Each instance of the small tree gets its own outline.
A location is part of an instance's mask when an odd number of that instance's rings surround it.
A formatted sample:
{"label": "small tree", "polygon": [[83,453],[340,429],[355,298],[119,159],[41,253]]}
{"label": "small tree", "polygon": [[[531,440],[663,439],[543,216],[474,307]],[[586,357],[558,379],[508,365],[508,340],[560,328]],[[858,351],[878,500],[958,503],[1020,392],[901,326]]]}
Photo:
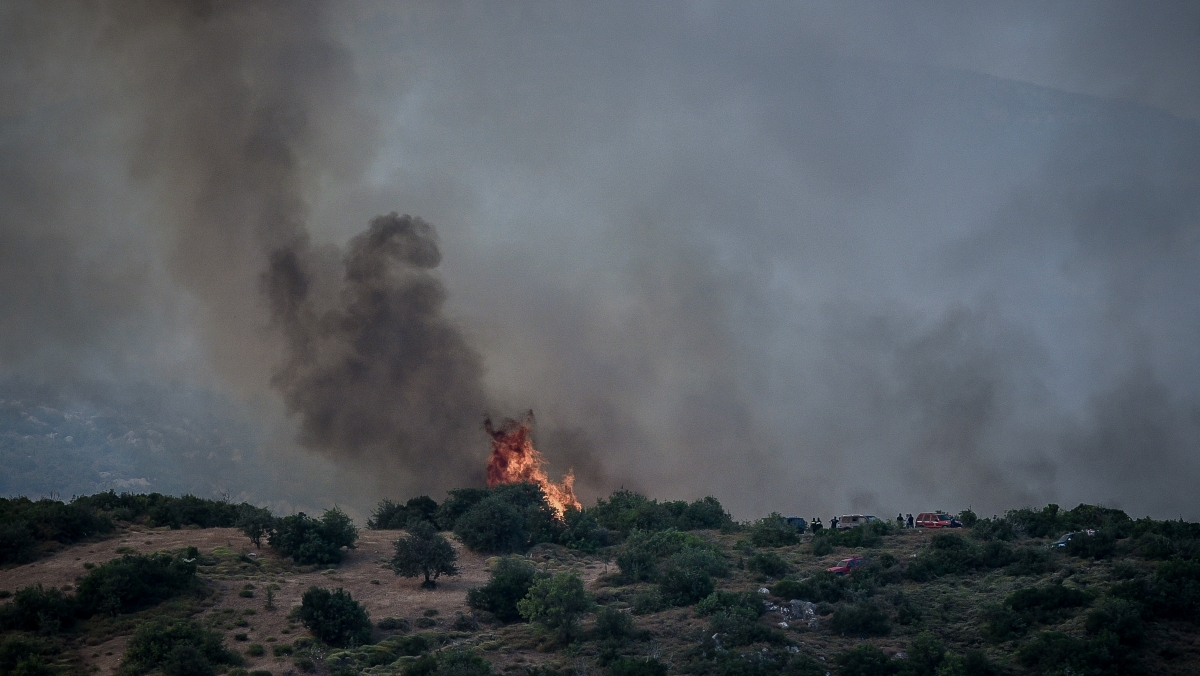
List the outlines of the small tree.
{"label": "small tree", "polygon": [[264,536],[270,537],[274,533],[277,521],[267,509],[259,508],[243,503],[239,508],[236,526],[249,538],[256,548],[261,548],[261,541]]}
{"label": "small tree", "polygon": [[341,647],[361,645],[369,641],[372,627],[367,611],[346,592],[339,588],[332,592],[312,585],[302,596],[302,602],[297,614],[302,623],[320,640],[332,646]]}
{"label": "small tree", "polygon": [[427,589],[436,588],[436,579],[442,574],[457,576],[456,553],[447,539],[439,533],[430,522],[421,520],[412,520],[408,528],[410,535],[401,538],[395,542],[395,554],[390,564],[395,574],[409,578],[423,574],[425,579],[421,586]]}
{"label": "small tree", "polygon": [[594,606],[594,602],[584,589],[583,581],[578,575],[570,573],[562,573],[551,577],[538,580],[531,586],[527,596],[518,603],[518,609],[521,615],[529,621],[538,623],[555,632],[564,640],[569,640],[574,633],[578,619],[582,614],[591,610]]}

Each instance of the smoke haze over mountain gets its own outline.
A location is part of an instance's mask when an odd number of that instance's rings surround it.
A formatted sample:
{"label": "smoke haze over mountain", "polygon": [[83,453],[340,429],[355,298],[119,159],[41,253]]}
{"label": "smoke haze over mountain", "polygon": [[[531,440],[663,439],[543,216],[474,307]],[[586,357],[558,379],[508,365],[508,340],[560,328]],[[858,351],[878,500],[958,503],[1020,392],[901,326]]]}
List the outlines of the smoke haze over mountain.
{"label": "smoke haze over mountain", "polygon": [[[212,394],[182,397],[190,406],[240,410],[264,456],[238,491],[265,501],[296,491],[366,509],[379,496],[403,497],[481,481],[487,450],[483,414],[536,411],[538,444],[556,472],[572,466],[586,500],[623,485],[661,497],[716,496],[742,519],[774,511],[808,514],[974,508],[986,514],[1027,504],[1096,502],[1154,516],[1200,518],[1200,294],[1200,14],[1193,4],[866,4],[508,5],[116,1],[8,3],[0,15],[0,378],[60,402],[138,402],[122,392],[183,384]],[[25,453],[32,426],[0,443],[0,462]],[[212,491],[233,485],[218,469],[184,463]],[[293,463],[286,481],[272,466]]]}

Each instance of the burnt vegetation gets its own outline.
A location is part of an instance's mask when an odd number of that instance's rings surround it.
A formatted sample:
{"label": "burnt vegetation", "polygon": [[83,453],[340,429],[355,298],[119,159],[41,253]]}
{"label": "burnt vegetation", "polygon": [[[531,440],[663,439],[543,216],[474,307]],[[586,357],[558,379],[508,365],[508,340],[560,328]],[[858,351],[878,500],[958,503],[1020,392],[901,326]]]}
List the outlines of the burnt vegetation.
{"label": "burnt vegetation", "polygon": [[[433,582],[460,571],[456,544],[487,559],[487,582],[459,592],[462,611],[441,618],[433,608],[412,617],[384,617],[375,625],[355,590],[339,588],[337,568],[357,542],[358,530],[341,510],[277,517],[259,507],[185,497],[102,494],[69,501],[11,499],[0,503],[7,566],[23,565],[67,547],[145,528],[237,527],[247,539],[241,553],[191,550],[125,555],[87,568],[69,587],[31,585],[10,591],[0,609],[0,670],[16,674],[82,674],[82,654],[103,637],[129,634],[119,673],[252,674],[245,660],[272,660],[304,673],[477,674],[520,669],[531,676],[709,674],[736,676],[892,674],[905,675],[1192,673],[1200,655],[1178,637],[1196,635],[1200,604],[1200,524],[1136,518],[1102,507],[1022,509],[989,519],[962,512],[963,529],[924,530],[876,522],[845,530],[800,533],[777,513],[748,523],[736,523],[715,499],[660,502],[623,489],[589,507],[557,514],[534,484],[452,490],[440,504],[428,496],[380,503],[366,526],[397,531],[394,556],[384,563],[398,575]],[[239,567],[234,597],[286,615],[300,638],[264,644],[246,636],[253,617],[219,624],[204,620],[222,557]],[[275,611],[273,577],[325,567],[331,584],[311,586],[293,607]],[[287,565],[268,574],[248,553],[260,546]],[[507,659],[528,650],[547,655],[536,668]],[[851,556],[861,560],[844,574],[825,570]]]}

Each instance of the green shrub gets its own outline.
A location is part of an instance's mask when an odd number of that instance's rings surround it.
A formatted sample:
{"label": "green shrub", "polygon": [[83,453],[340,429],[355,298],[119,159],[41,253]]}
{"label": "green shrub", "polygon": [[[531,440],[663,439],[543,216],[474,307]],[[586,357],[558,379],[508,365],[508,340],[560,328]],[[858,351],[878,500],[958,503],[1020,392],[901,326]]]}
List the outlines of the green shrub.
{"label": "green shrub", "polygon": [[1120,645],[1115,636],[1107,632],[1097,637],[1085,640],[1073,637],[1060,632],[1044,632],[1017,650],[1017,658],[1021,664],[1040,673],[1053,674],[1075,674],[1081,676],[1089,676],[1133,674],[1142,672],[1135,653]]}
{"label": "green shrub", "polygon": [[564,527],[558,536],[558,543],[572,549],[587,552],[593,552],[600,548],[611,544],[612,538],[609,529],[599,525],[591,511],[576,509],[570,506],[563,515]]}
{"label": "green shrub", "polygon": [[758,616],[754,611],[742,606],[733,606],[714,612],[709,618],[709,631],[721,635],[721,642],[728,647],[744,646],[762,642],[779,644],[786,640],[778,630],[764,626],[758,622]]}
{"label": "green shrub", "polygon": [[383,631],[393,631],[406,632],[411,629],[411,623],[406,619],[402,618],[388,617],[378,622],[376,626]]}
{"label": "green shrub", "polygon": [[530,535],[521,511],[499,495],[490,495],[471,508],[456,521],[454,531],[464,545],[475,551],[483,553],[501,554],[524,550],[530,545]]}
{"label": "green shrub", "polygon": [[396,574],[408,578],[424,574],[424,581],[422,587],[431,589],[436,587],[436,579],[442,574],[453,576],[459,574],[455,562],[458,556],[447,539],[437,532],[433,524],[427,521],[415,520],[409,524],[409,535],[401,538],[394,543],[395,553],[389,565]]}
{"label": "green shrub", "polygon": [[716,591],[695,605],[696,614],[702,616],[709,616],[717,612],[738,609],[750,612],[756,618],[762,615],[765,611],[765,605],[759,595],[752,592],[738,593],[723,591]]}
{"label": "green shrub", "polygon": [[256,643],[252,643],[247,646],[245,653],[252,657],[257,657],[262,656],[266,653],[263,645]]}
{"label": "green shrub", "polygon": [[1128,646],[1140,645],[1145,635],[1145,626],[1142,617],[1142,607],[1138,604],[1122,599],[1109,598],[1104,600],[1086,616],[1085,627],[1090,635],[1099,635],[1105,632],[1113,634],[1121,644]]}
{"label": "green shrub", "polygon": [[880,636],[887,635],[890,631],[890,623],[887,615],[876,603],[869,601],[864,601],[859,603],[842,605],[834,613],[830,623],[831,630],[842,635],[859,636]]}
{"label": "green shrub", "polygon": [[526,620],[540,624],[556,632],[562,639],[568,639],[573,635],[578,617],[593,608],[594,602],[585,590],[582,579],[577,575],[570,573],[562,573],[552,577],[539,579],[534,582],[525,598],[518,602],[518,610]]}
{"label": "green shrub", "polygon": [[1116,538],[1112,533],[1101,530],[1091,535],[1084,533],[1078,533],[1068,541],[1064,549],[1070,555],[1082,558],[1101,559],[1111,556],[1116,549]]}
{"label": "green shrub", "polygon": [[301,564],[312,564],[327,565],[339,563],[343,557],[342,548],[352,548],[358,536],[357,530],[347,515],[336,508],[325,511],[320,519],[314,519],[301,512],[293,516],[284,517],[278,520],[275,532],[271,533],[269,541],[271,548]]}
{"label": "green shrub", "polygon": [[993,540],[1010,541],[1017,539],[1017,533],[1011,522],[1005,519],[995,519],[985,518],[977,521],[969,527],[973,538],[985,541]]}
{"label": "green shrub", "polygon": [[300,620],[316,638],[330,645],[340,647],[361,645],[369,641],[372,626],[367,611],[346,592],[340,588],[332,592],[328,590],[312,586],[303,594],[298,616]]}
{"label": "green shrub", "polygon": [[920,611],[903,593],[898,591],[892,596],[892,603],[896,610],[896,619],[899,624],[906,626],[919,623],[923,619]]}
{"label": "green shrub", "polygon": [[811,543],[811,550],[813,555],[817,557],[825,556],[833,552],[834,547],[832,543],[827,531],[820,531],[813,536]]}
{"label": "green shrub", "polygon": [[769,577],[780,577],[787,573],[790,567],[786,561],[776,552],[756,552],[745,564],[747,569]]}
{"label": "green shrub", "polygon": [[666,567],[658,577],[658,586],[660,595],[665,603],[676,606],[685,606],[693,604],[706,597],[713,592],[715,586],[711,576],[702,568],[672,563]]}
{"label": "green shrub", "polygon": [[1007,574],[1015,576],[1024,576],[1039,575],[1051,572],[1055,569],[1052,553],[1048,549],[1033,547],[1021,547],[1014,550],[1011,557],[1012,561],[1005,570]]}
{"label": "green shrub", "polygon": [[594,632],[597,637],[602,640],[608,640],[623,641],[635,635],[635,626],[631,615],[613,606],[605,606],[596,613]]}
{"label": "green shrub", "polygon": [[292,655],[294,651],[293,645],[288,644],[279,644],[272,646],[272,654],[277,657]]}
{"label": "green shrub", "polygon": [[436,526],[436,518],[439,508],[438,504],[431,498],[427,496],[420,496],[409,499],[404,505],[385,499],[380,502],[367,523],[367,528],[374,530],[397,530],[407,528],[410,521],[425,521]]}
{"label": "green shrub", "polygon": [[839,576],[827,571],[821,571],[801,582],[790,580],[783,580],[772,587],[772,595],[788,599],[798,599],[810,601],[817,603],[822,602],[835,603],[841,600],[847,595],[850,585],[849,580],[844,576]]}
{"label": "green shrub", "polygon": [[685,557],[693,563],[682,564],[688,567],[700,567],[719,576],[727,575],[727,564],[720,553],[699,537],[672,529],[654,532],[636,531],[631,534],[615,558],[625,580],[634,581],[654,580],[658,575],[659,561],[690,550]]}
{"label": "green shrub", "polygon": [[452,649],[441,652],[437,655],[427,655],[420,658],[406,667],[404,671],[404,676],[490,676],[492,669],[490,663],[473,651],[461,649]]}
{"label": "green shrub", "polygon": [[795,528],[785,520],[783,516],[777,513],[773,513],[768,516],[757,521],[750,529],[750,540],[756,547],[777,547],[798,544],[800,540],[799,534]]}
{"label": "green shrub", "polygon": [[668,666],[653,658],[626,658],[616,660],[609,664],[607,669],[609,676],[667,676]]}
{"label": "green shrub", "polygon": [[248,504],[242,504],[238,509],[238,515],[235,523],[236,527],[248,537],[255,546],[259,549],[263,537],[269,537],[275,531],[277,520],[269,510],[252,506]]}
{"label": "green shrub", "polygon": [[79,583],[76,594],[81,611],[86,615],[95,614],[114,615],[133,611],[152,606],[194,588],[196,584],[195,576],[196,564],[171,555],[159,553],[148,555],[128,555],[93,568]]}
{"label": "green shrub", "polygon": [[299,656],[294,659],[295,666],[304,672],[309,673],[315,670],[316,666],[313,660],[306,656]]}
{"label": "green shrub", "polygon": [[596,506],[586,511],[599,526],[626,536],[635,531],[645,531],[649,532],[672,529],[684,531],[700,529],[718,529],[734,525],[732,519],[717,500],[711,496],[689,503],[682,501],[662,503],[625,489],[613,492],[607,499],[599,499]]}
{"label": "green shrub", "polygon": [[1018,590],[1009,595],[1004,601],[1004,605],[1028,617],[1030,621],[1043,624],[1053,623],[1063,620],[1079,608],[1090,604],[1093,598],[1091,594],[1080,589],[1068,587],[1058,584],[1053,584],[1043,587],[1031,587]]}
{"label": "green shrub", "polygon": [[899,672],[900,665],[889,658],[887,654],[874,645],[863,643],[851,650],[838,655],[836,659],[839,669],[840,676],[888,676]]}
{"label": "green shrub", "polygon": [[225,649],[221,635],[205,628],[193,621],[178,621],[170,623],[154,620],[141,624],[130,640],[122,657],[121,674],[132,676],[159,670],[165,674],[215,675],[217,665],[240,665],[243,661],[238,655]]}
{"label": "green shrub", "polygon": [[59,630],[67,628],[74,624],[79,609],[77,599],[73,596],[65,594],[57,588],[44,589],[41,584],[21,588],[13,595],[13,600],[0,607],[0,629],[29,631],[49,635],[57,634]]}
{"label": "green shrub", "polygon": [[51,676],[60,672],[46,667],[46,660],[52,660],[63,651],[57,643],[48,640],[14,635],[4,638],[0,643],[0,674],[11,674],[15,676],[40,676],[44,674]]}
{"label": "green shrub", "polygon": [[512,622],[522,618],[516,604],[527,594],[537,575],[536,569],[524,559],[514,557],[501,559],[496,565],[487,584],[482,587],[470,589],[467,594],[467,603],[472,608],[489,612],[504,622]]}
{"label": "green shrub", "polygon": [[647,591],[638,593],[633,596],[630,602],[632,612],[636,615],[641,615],[658,612],[664,608],[664,604],[661,595],[657,589]]}

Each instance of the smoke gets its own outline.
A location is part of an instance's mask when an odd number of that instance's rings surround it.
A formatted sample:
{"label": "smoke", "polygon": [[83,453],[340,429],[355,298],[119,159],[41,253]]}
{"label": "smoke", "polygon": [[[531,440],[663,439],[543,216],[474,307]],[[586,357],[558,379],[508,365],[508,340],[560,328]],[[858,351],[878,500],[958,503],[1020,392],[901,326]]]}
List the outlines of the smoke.
{"label": "smoke", "polygon": [[[1200,476],[1200,353],[1197,349],[1200,243],[1200,117],[1195,8],[1181,3],[1134,11],[1121,4],[833,5],[529,6],[525,5],[115,1],[10,3],[0,10],[0,373],[58,381],[188,381],[226,393],[286,439],[347,467],[374,468],[375,491],[398,498],[480,480],[487,449],[481,414],[534,409],[551,476],[574,468],[583,502],[623,485],[665,498],[717,496],[742,519],[773,511],[806,514],[974,508],[988,514],[1024,504],[1099,502],[1157,516],[1200,515],[1190,487]],[[361,509],[376,497],[355,485],[342,495]]]}
{"label": "smoke", "polygon": [[303,261],[312,254],[302,243],[272,252],[265,278],[274,321],[287,338],[288,356],[273,380],[291,413],[299,414],[302,444],[337,456],[347,456],[388,476],[399,476],[426,490],[475,483],[483,476],[478,454],[479,418],[487,406],[482,387],[480,358],[467,343],[459,330],[441,314],[446,292],[440,282],[428,272],[441,261],[433,228],[422,220],[394,213],[373,219],[367,231],[351,239],[343,258],[344,285],[332,307],[322,310],[312,294],[314,269]]}

